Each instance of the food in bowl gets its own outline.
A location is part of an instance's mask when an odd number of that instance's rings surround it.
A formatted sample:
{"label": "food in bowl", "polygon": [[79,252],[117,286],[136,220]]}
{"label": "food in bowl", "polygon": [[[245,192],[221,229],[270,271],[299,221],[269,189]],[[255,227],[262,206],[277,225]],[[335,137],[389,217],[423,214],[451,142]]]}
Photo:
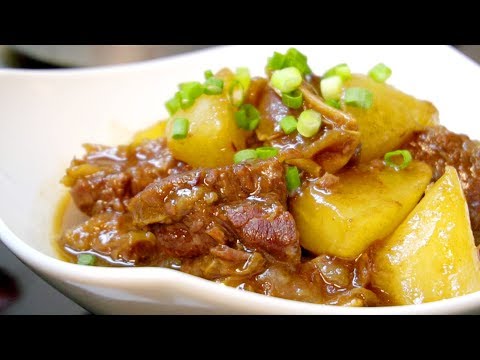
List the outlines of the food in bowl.
{"label": "food in bowl", "polygon": [[[386,84],[392,70],[380,63],[366,75],[352,74],[347,64],[339,64],[318,77],[313,73],[305,55],[292,48],[284,54],[276,53],[267,61],[266,78],[250,76],[248,69],[205,71],[205,81],[179,84],[179,90],[166,104],[170,117],[137,134],[130,144],[113,147],[86,143],[84,156],[73,160],[62,181],[69,188],[74,207],[87,217],[73,225],[67,220],[55,241],[61,257],[67,261],[94,266],[157,266],[171,268],[243,290],[289,299],[316,303],[355,306],[418,304],[467,294],[480,289],[480,263],[474,239],[480,230],[478,143],[439,126],[437,109],[430,103],[416,99]],[[68,218],[69,209],[61,217]]]}

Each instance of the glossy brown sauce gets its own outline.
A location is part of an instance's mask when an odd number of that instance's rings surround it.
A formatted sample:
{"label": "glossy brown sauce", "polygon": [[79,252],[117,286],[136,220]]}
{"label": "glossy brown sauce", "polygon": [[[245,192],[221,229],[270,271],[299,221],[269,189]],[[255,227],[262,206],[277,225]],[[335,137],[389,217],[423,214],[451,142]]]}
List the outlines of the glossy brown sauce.
{"label": "glossy brown sauce", "polygon": [[[388,297],[380,291],[370,288],[370,276],[371,266],[368,250],[352,262],[326,255],[315,257],[306,251],[302,252],[301,262],[296,265],[291,265],[260,254],[259,252],[235,253],[231,256],[224,254],[216,257],[223,250],[219,248],[209,254],[193,258],[160,257],[157,261],[141,265],[146,266],[158,266],[177,270],[240,289],[283,298],[307,302],[354,306],[368,306],[389,305]],[[71,196],[68,192],[58,203],[54,221],[54,232],[55,236],[54,247],[59,257],[65,261],[76,263],[78,254],[89,253],[96,256],[96,266],[136,266],[131,262],[113,260],[109,255],[91,250],[85,251],[78,251],[66,246],[62,246],[59,240],[66,231],[84,223],[89,217],[79,211],[72,200]]]}
{"label": "glossy brown sauce", "polygon": [[60,199],[55,210],[54,214],[52,231],[53,237],[52,245],[59,258],[65,261],[76,263],[77,262],[77,258],[76,254],[71,253],[61,246],[59,240],[63,233],[67,230],[82,223],[88,219],[88,216],[79,211],[72,199],[71,195],[67,191]]}

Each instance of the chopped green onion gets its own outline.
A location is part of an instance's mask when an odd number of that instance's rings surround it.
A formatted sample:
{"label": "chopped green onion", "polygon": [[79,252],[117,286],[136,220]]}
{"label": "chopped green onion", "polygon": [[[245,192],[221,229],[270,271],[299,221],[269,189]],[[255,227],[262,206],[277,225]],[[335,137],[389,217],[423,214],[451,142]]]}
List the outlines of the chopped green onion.
{"label": "chopped green onion", "polygon": [[245,110],[238,110],[235,114],[235,120],[239,128],[244,130],[248,130],[249,125],[247,117],[247,114]]}
{"label": "chopped green onion", "polygon": [[187,109],[191,107],[194,104],[195,100],[194,98],[185,96],[186,95],[181,93],[181,92],[177,92],[180,94],[180,107],[183,109]]}
{"label": "chopped green onion", "polygon": [[207,70],[204,72],[204,76],[207,81],[210,78],[214,77],[214,75],[212,71],[211,70]]}
{"label": "chopped green onion", "polygon": [[382,83],[386,81],[391,75],[392,74],[392,70],[384,64],[383,63],[379,63],[369,71],[368,75],[374,80],[377,82]]}
{"label": "chopped green onion", "polygon": [[238,152],[234,154],[234,163],[236,164],[242,162],[246,160],[255,159],[258,157],[256,150],[252,149],[247,149],[239,151]]}
{"label": "chopped green onion", "polygon": [[341,77],[343,81],[347,80],[351,78],[351,71],[348,65],[344,63],[336,66],[326,71],[322,78],[327,78],[331,76],[339,76]]}
{"label": "chopped green onion", "polygon": [[249,121],[248,121],[246,112],[244,109],[240,109],[234,114],[236,122],[238,127],[245,130],[248,130],[249,126]]}
{"label": "chopped green onion", "polygon": [[[384,155],[384,160],[386,164],[387,165],[397,170],[400,170],[405,168],[410,164],[412,160],[412,156],[410,152],[407,150],[398,150],[390,152],[389,152]],[[403,162],[399,163],[395,161],[395,157],[396,158],[400,156],[403,158]]]}
{"label": "chopped green onion", "polygon": [[285,61],[284,66],[287,67],[294,67],[296,68],[300,71],[302,75],[307,75],[311,73],[312,72],[307,62],[307,57],[296,49],[294,48],[290,48],[285,55]]}
{"label": "chopped green onion", "polygon": [[321,114],[313,110],[305,110],[299,115],[298,120],[297,129],[300,134],[305,137],[311,137],[318,133],[322,122],[322,118]]}
{"label": "chopped green onion", "polygon": [[301,181],[297,166],[288,166],[286,170],[286,181],[287,189],[290,193],[295,190],[301,185]]}
{"label": "chopped green onion", "polygon": [[172,138],[176,140],[182,139],[186,138],[187,135],[189,130],[189,123],[188,119],[184,118],[177,118],[173,120],[172,134]]}
{"label": "chopped green onion", "polygon": [[179,85],[180,91],[183,97],[196,99],[204,93],[204,88],[202,84],[196,81],[194,82],[183,83]]}
{"label": "chopped green onion", "polygon": [[190,107],[194,104],[196,98],[197,98],[204,93],[204,89],[203,85],[198,82],[190,82],[186,83],[179,84],[180,91],[174,96],[179,96],[180,100],[180,106],[182,109],[186,109]]}
{"label": "chopped green onion", "polygon": [[[313,73],[308,65],[307,57],[296,49],[294,48],[290,48],[285,55],[277,52],[274,52],[273,56],[269,58],[267,63],[266,70],[268,72],[279,70],[290,67],[294,67],[298,69],[302,76],[307,75]],[[288,90],[284,92],[289,92]]]}
{"label": "chopped green onion", "polygon": [[77,258],[77,263],[81,265],[94,265],[96,260],[96,258],[94,255],[90,254],[79,254]]}
{"label": "chopped green onion", "polygon": [[171,116],[172,116],[180,109],[181,105],[181,101],[180,94],[177,92],[174,97],[169,100],[165,103],[165,105],[170,115]]}
{"label": "chopped green onion", "polygon": [[244,100],[244,95],[245,95],[243,86],[242,85],[238,80],[234,80],[231,85],[229,91],[229,96],[231,104],[238,107],[241,106]]}
{"label": "chopped green onion", "polygon": [[260,119],[260,114],[259,112],[253,105],[249,104],[244,104],[246,105],[242,105],[241,109],[245,111],[249,125],[248,126],[248,130],[255,130],[259,123]]}
{"label": "chopped green onion", "polygon": [[326,104],[337,109],[340,109],[341,108],[340,103],[340,101],[331,99],[329,99],[325,101]]}
{"label": "chopped green onion", "polygon": [[297,130],[297,121],[294,116],[288,115],[290,116],[286,116],[280,121],[280,125],[285,134],[290,134],[296,130]]}
{"label": "chopped green onion", "polygon": [[248,130],[252,131],[256,129],[258,126],[260,121],[260,117],[259,116],[255,118],[250,120]]}
{"label": "chopped green onion", "polygon": [[223,90],[224,84],[223,80],[214,77],[210,77],[205,81],[204,86],[205,91],[204,89],[205,94],[210,95],[216,95],[221,94]]}
{"label": "chopped green onion", "polygon": [[249,69],[245,67],[241,67],[236,69],[236,73],[235,77],[241,84],[245,92],[249,89],[251,78]]}
{"label": "chopped green onion", "polygon": [[320,86],[321,92],[324,99],[329,100],[329,99],[338,100],[341,98],[343,82],[341,77],[337,75],[334,75],[329,77],[321,79]]}
{"label": "chopped green onion", "polygon": [[353,87],[346,89],[344,96],[344,100],[345,104],[366,109],[368,109],[372,106],[373,102],[373,94],[369,90],[364,88]]}
{"label": "chopped green onion", "polygon": [[275,156],[278,155],[278,149],[273,147],[260,147],[255,150],[257,154],[258,158],[263,159],[267,159]]}
{"label": "chopped green onion", "polygon": [[288,93],[282,93],[282,101],[286,106],[290,108],[297,109],[301,107],[303,103],[303,94],[297,89],[292,92]]}
{"label": "chopped green onion", "polygon": [[260,114],[254,106],[250,104],[243,104],[235,114],[235,119],[238,127],[247,130],[255,130],[259,123],[260,119]]}
{"label": "chopped green onion", "polygon": [[281,54],[277,52],[274,52],[273,56],[268,59],[267,66],[267,70],[273,71],[282,69],[284,67],[285,59],[285,55]]}
{"label": "chopped green onion", "polygon": [[272,74],[270,83],[272,87],[278,90],[283,93],[289,93],[297,89],[301,84],[303,80],[301,72],[295,67],[289,67],[281,70],[277,70]]}

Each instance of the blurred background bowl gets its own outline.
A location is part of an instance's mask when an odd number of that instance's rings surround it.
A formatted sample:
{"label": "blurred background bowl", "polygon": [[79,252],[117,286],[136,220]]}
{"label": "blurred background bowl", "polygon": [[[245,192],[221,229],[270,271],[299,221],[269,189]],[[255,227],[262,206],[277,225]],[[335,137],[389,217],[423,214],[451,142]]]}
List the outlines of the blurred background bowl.
{"label": "blurred background bowl", "polygon": [[67,67],[78,67],[97,66],[117,64],[148,60],[197,50],[209,47],[210,45],[8,45],[9,48],[33,59],[47,63]]}

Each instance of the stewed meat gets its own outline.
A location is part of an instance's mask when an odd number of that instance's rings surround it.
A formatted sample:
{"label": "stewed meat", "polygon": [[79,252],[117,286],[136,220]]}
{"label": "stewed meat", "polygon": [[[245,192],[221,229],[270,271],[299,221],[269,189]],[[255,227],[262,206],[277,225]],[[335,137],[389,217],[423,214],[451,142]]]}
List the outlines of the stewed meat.
{"label": "stewed meat", "polygon": [[191,212],[194,207],[200,203],[209,205],[226,203],[243,200],[250,196],[259,196],[270,193],[275,195],[281,204],[286,204],[286,187],[283,166],[280,162],[273,160],[239,164],[213,169],[198,169],[160,179],[150,185],[131,200],[128,206],[129,211],[133,214],[135,222],[142,225],[159,222],[166,223],[177,221],[187,214]]}
{"label": "stewed meat", "polygon": [[152,224],[151,227],[153,232],[156,236],[161,252],[169,256],[189,258],[199,256],[208,253],[212,247],[226,243],[226,228],[220,225],[212,212],[213,209],[208,207],[200,207],[193,210],[174,223],[168,224]]}
{"label": "stewed meat", "polygon": [[259,251],[280,261],[299,263],[301,254],[298,235],[292,215],[287,211],[286,204],[287,193],[283,165],[274,159],[250,163],[244,163],[216,169],[199,169],[171,175],[165,178],[159,178],[131,199],[126,196],[119,199],[124,203],[128,203],[128,211],[105,211],[95,215],[83,224],[66,232],[62,238],[63,245],[74,251],[86,251],[90,249],[102,254],[110,254],[114,261],[124,261],[132,263],[155,263],[169,257],[180,258],[192,258],[209,253],[212,248],[224,245],[233,249],[240,246],[240,250],[250,252]]}
{"label": "stewed meat", "polygon": [[259,199],[253,198],[234,204],[228,204],[221,207],[220,219],[225,217],[244,246],[251,249],[256,249],[272,256],[279,260],[288,261],[294,264],[300,261],[300,255],[299,237],[293,217],[279,201],[270,196],[266,196]]}
{"label": "stewed meat", "polygon": [[137,146],[126,146],[110,147],[88,144],[83,146],[87,153],[82,159],[74,159],[63,180],[66,185],[71,187],[71,194],[75,203],[80,210],[88,215],[94,215],[106,211],[125,211],[126,201],[143,189],[157,178],[167,176],[185,168],[185,164],[174,159],[166,146],[165,138],[156,140],[146,141]]}
{"label": "stewed meat", "polygon": [[259,250],[280,260],[298,262],[300,258],[299,238],[293,218],[286,208],[286,186],[283,165],[276,160],[266,160],[252,163],[245,163],[214,169],[200,169],[174,175],[154,182],[143,191],[132,198],[128,206],[135,222],[141,226],[153,224],[152,228],[164,252],[173,256],[193,257],[208,253],[210,248],[217,245],[234,244],[238,241],[251,251]]}
{"label": "stewed meat", "polygon": [[461,184],[468,204],[472,229],[476,238],[477,242],[480,241],[480,146],[478,142],[471,140],[468,136],[454,133],[441,126],[436,126],[417,133],[414,136],[406,145],[405,148],[410,150],[415,159],[421,160],[427,162],[433,168],[433,181],[439,179],[443,174],[447,165],[455,167],[458,173]]}
{"label": "stewed meat", "polygon": [[83,223],[66,231],[60,240],[60,245],[70,252],[74,253],[91,251],[104,256],[118,263],[128,263],[140,265],[153,263],[158,260],[157,242],[154,234],[147,228],[141,228],[134,225],[130,214],[117,212],[105,212],[94,216]]}

